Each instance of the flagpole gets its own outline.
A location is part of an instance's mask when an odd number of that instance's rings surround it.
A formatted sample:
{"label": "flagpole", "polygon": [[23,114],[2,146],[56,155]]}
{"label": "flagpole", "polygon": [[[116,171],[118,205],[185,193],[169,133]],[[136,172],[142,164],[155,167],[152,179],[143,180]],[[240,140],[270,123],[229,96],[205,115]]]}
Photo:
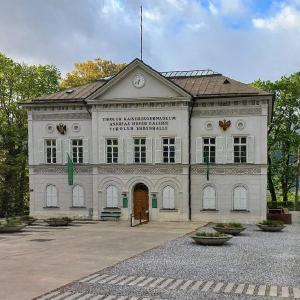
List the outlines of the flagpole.
{"label": "flagpole", "polygon": [[142,19],[142,6],[140,6],[140,59],[143,60],[143,34]]}

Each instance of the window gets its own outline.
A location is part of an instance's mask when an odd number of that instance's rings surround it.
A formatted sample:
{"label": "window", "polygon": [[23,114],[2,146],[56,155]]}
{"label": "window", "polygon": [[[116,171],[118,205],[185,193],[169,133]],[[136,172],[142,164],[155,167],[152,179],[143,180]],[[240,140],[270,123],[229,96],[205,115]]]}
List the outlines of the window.
{"label": "window", "polygon": [[83,143],[82,139],[75,139],[73,140],[72,141],[72,155],[73,163],[83,163]]}
{"label": "window", "polygon": [[118,189],[114,186],[109,186],[107,189],[106,193],[107,201],[107,207],[118,207]]}
{"label": "window", "polygon": [[203,210],[215,210],[216,208],[216,194],[215,190],[212,186],[208,186],[204,188],[203,193]]}
{"label": "window", "polygon": [[106,162],[109,163],[118,163],[118,139],[106,139]]}
{"label": "window", "polygon": [[46,189],[46,207],[56,207],[58,206],[57,195],[57,190],[55,186],[53,185],[48,185]]}
{"label": "window", "polygon": [[75,185],[73,189],[73,207],[84,207],[84,192],[82,187],[78,185]]}
{"label": "window", "polygon": [[203,140],[203,162],[215,163],[215,159],[216,147],[215,138],[208,137],[204,137]]}
{"label": "window", "polygon": [[234,137],[234,162],[237,163],[245,163],[247,160],[247,138],[245,137]]}
{"label": "window", "polygon": [[163,190],[162,197],[163,195],[163,203],[162,208],[165,209],[175,209],[175,193],[174,188],[170,186],[166,186]]}
{"label": "window", "polygon": [[233,197],[233,210],[247,210],[247,192],[246,188],[242,186],[237,186],[239,187],[234,188]]}
{"label": "window", "polygon": [[175,161],[175,138],[163,138],[163,162],[166,163],[174,163]]}
{"label": "window", "polygon": [[146,139],[144,138],[134,138],[134,162],[137,163],[146,163]]}
{"label": "window", "polygon": [[56,163],[56,140],[54,139],[48,139],[45,141],[46,145],[46,155],[47,163]]}

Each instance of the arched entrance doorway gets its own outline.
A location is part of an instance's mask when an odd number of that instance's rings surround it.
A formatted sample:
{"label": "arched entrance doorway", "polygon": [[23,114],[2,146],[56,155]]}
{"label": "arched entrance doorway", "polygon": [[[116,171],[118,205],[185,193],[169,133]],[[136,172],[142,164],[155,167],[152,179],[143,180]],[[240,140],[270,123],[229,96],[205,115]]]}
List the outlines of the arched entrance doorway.
{"label": "arched entrance doorway", "polygon": [[149,191],[147,186],[146,185],[142,183],[137,183],[139,184],[136,184],[133,190],[133,212],[136,220],[137,219],[144,219],[148,218],[149,206]]}

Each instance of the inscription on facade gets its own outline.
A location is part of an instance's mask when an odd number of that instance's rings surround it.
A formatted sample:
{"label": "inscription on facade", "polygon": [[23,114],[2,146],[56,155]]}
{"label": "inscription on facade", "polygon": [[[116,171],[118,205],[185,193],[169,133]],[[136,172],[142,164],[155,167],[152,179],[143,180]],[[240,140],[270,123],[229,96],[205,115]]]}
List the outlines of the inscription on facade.
{"label": "inscription on facade", "polygon": [[128,116],[130,117],[124,116],[120,117],[103,117],[101,121],[108,125],[110,131],[114,132],[121,131],[167,131],[172,122],[176,121],[176,116]]}

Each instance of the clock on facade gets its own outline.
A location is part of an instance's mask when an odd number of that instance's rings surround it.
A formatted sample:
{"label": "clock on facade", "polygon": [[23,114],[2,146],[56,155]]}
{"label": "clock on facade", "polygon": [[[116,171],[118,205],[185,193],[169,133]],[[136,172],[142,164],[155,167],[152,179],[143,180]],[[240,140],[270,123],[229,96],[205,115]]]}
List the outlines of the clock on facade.
{"label": "clock on facade", "polygon": [[145,79],[143,75],[141,74],[136,74],[133,79],[132,81],[133,85],[137,88],[142,88],[145,84]]}

